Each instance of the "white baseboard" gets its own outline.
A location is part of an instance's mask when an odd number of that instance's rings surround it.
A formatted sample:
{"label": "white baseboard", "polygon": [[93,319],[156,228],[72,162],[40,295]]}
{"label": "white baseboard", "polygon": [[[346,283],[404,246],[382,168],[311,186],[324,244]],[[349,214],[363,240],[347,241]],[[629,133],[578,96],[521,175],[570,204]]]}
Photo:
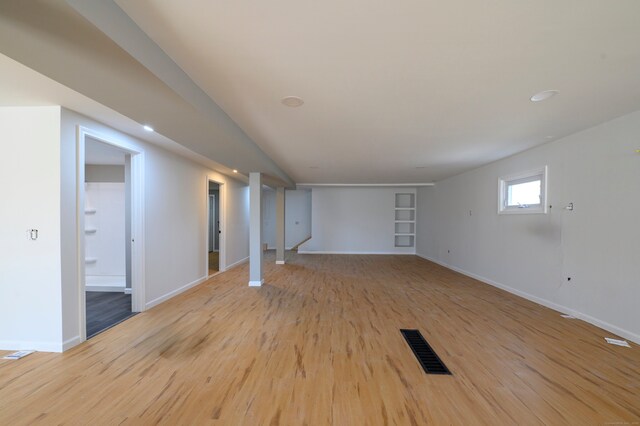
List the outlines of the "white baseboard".
{"label": "white baseboard", "polygon": [[301,254],[333,254],[356,255],[416,255],[415,251],[411,252],[396,252],[376,251],[370,252],[372,251],[316,251],[300,250],[299,248],[298,253]]}
{"label": "white baseboard", "polygon": [[564,314],[568,314],[624,338],[634,342],[640,345],[640,335],[593,317],[589,315],[534,295],[522,291],[495,281],[445,263],[427,256],[415,253],[417,256],[482,282],[501,289]]}
{"label": "white baseboard", "polygon": [[225,271],[229,270],[240,265],[249,261],[249,257],[248,256],[244,258],[227,266],[225,269]]}
{"label": "white baseboard", "polygon": [[0,350],[18,351],[21,350],[34,350],[40,352],[52,352],[59,353],[63,351],[63,344],[60,342],[27,341],[0,341]]}
{"label": "white baseboard", "polygon": [[0,341],[0,350],[34,350],[40,352],[49,352],[60,353],[69,349],[81,343],[81,339],[80,336],[76,336],[61,343],[57,342],[49,342],[27,341]]}
{"label": "white baseboard", "polygon": [[249,286],[252,287],[260,287],[264,283],[264,279],[257,281],[249,281]]}
{"label": "white baseboard", "polygon": [[62,349],[62,351],[65,351],[81,343],[82,343],[81,338],[80,336],[76,336],[63,342]]}
{"label": "white baseboard", "polygon": [[[204,282],[209,279],[209,276],[205,276],[196,280],[177,289],[172,291],[145,304],[145,310],[153,307],[183,292]],[[248,261],[250,257],[246,257],[226,267],[225,271],[226,271]]]}
{"label": "white baseboard", "polygon": [[277,260],[274,262],[278,265],[284,265],[285,263],[285,261],[283,260]]}
{"label": "white baseboard", "polygon": [[206,276],[198,279],[192,282],[172,291],[149,302],[145,303],[145,310],[153,307],[185,291],[202,283],[209,278]]}

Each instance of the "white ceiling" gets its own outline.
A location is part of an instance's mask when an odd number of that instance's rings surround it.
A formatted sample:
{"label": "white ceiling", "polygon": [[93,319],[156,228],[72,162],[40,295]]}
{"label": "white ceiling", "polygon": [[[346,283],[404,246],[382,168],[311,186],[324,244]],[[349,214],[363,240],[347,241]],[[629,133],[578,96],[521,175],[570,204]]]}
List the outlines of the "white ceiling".
{"label": "white ceiling", "polygon": [[[415,0],[388,2],[358,0],[223,2],[195,0],[115,0],[118,5],[297,183],[393,183],[434,181],[513,154],[640,108],[640,2],[636,0],[513,1],[509,0],[487,2]],[[546,89],[559,89],[560,95],[545,102],[532,103],[529,96]],[[298,108],[286,108],[279,101],[289,95],[301,96],[306,103]]]}
{"label": "white ceiling", "polygon": [[[78,111],[91,118],[143,140],[188,158],[209,168],[224,172],[226,168],[203,156],[199,155],[179,144],[157,133],[150,133],[143,130],[139,123],[47,77],[0,53],[0,107],[5,106],[17,107],[24,106],[50,106],[59,105],[72,110]],[[241,180],[246,180],[243,176],[233,175]]]}

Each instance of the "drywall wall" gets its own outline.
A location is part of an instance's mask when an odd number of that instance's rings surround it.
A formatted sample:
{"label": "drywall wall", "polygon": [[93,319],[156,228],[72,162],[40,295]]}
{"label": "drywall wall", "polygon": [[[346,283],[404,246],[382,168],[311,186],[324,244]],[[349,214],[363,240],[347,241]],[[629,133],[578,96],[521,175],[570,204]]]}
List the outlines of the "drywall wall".
{"label": "drywall wall", "polygon": [[311,218],[312,222],[311,239],[299,247],[299,252],[356,253],[387,254],[415,254],[415,248],[395,247],[395,193],[415,192],[415,188],[375,187],[318,187],[311,190],[312,203]]}
{"label": "drywall wall", "polygon": [[275,249],[276,233],[276,191],[274,190],[266,188],[262,190],[262,234],[263,244],[267,244],[269,249]]}
{"label": "drywall wall", "polygon": [[[311,236],[311,191],[307,189],[299,190],[285,190],[285,248],[289,250]],[[276,249],[276,191],[266,188],[263,192],[263,241],[267,244],[269,249]]]}
{"label": "drywall wall", "polygon": [[[60,162],[60,107],[0,107],[0,128],[3,152],[0,156],[0,176],[2,200],[0,204],[0,349],[34,349],[48,351],[61,351],[62,332],[60,250]],[[29,240],[26,229],[38,229],[38,240]]]}
{"label": "drywall wall", "polygon": [[248,257],[248,192],[244,184],[163,149],[129,136],[72,111],[63,108],[61,131],[61,203],[62,274],[63,282],[62,293],[64,338],[66,348],[78,342],[80,330],[78,304],[76,225],[76,134],[78,125],[92,129],[110,140],[121,141],[144,153],[144,183],[145,285],[145,305],[151,307],[202,281],[207,276],[207,183],[209,178],[223,184],[220,191],[225,208],[221,215],[224,254],[221,258],[221,265],[228,266],[243,261]]}
{"label": "drywall wall", "polygon": [[124,290],[126,269],[125,260],[125,184],[117,182],[90,182],[85,184],[85,209],[92,213],[85,215],[85,257],[95,260],[85,265],[85,272],[87,276],[116,276],[122,278],[122,286]]}
{"label": "drywall wall", "polygon": [[95,165],[87,164],[85,167],[85,182],[125,182],[125,166],[121,165]]}
{"label": "drywall wall", "polygon": [[312,205],[311,190],[305,189],[299,190],[285,190],[285,247],[289,249],[311,237],[312,210]]}
{"label": "drywall wall", "polygon": [[[435,187],[418,189],[418,255],[432,260],[561,311],[567,312],[640,343],[640,310],[637,305],[640,300],[640,226],[640,155],[634,151],[640,147],[640,112],[636,112],[489,165],[436,183]],[[548,214],[497,215],[498,177],[548,165],[548,203],[551,207]],[[570,211],[563,208],[573,202],[576,209]]]}

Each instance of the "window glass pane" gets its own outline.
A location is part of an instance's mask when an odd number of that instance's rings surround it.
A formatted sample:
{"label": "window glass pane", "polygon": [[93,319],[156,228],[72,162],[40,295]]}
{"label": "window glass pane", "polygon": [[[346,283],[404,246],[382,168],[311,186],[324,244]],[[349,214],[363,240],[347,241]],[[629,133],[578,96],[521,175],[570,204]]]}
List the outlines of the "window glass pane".
{"label": "window glass pane", "polygon": [[507,206],[539,205],[541,202],[540,198],[541,194],[541,180],[540,179],[532,181],[516,184],[509,184],[507,187]]}

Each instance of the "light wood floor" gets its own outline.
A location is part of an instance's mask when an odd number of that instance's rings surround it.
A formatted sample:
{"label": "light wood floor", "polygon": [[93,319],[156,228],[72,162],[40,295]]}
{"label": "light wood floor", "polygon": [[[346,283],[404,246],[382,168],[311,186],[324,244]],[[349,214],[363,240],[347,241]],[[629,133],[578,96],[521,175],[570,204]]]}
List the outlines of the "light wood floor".
{"label": "light wood floor", "polygon": [[[198,424],[245,425],[478,424],[599,424],[640,421],[640,349],[615,347],[604,343],[604,331],[580,321],[561,318],[558,313],[412,256],[356,256],[300,255],[290,253],[287,266],[275,266],[269,254],[264,288],[248,288],[246,265],[214,277],[209,282],[129,320],[64,354],[37,353],[19,361],[0,360],[0,424]],[[419,328],[452,372],[453,376],[425,376],[399,332],[400,328]]]}
{"label": "light wood floor", "polygon": [[215,252],[213,251],[208,253],[208,271],[209,275],[212,275],[219,271],[219,252]]}

